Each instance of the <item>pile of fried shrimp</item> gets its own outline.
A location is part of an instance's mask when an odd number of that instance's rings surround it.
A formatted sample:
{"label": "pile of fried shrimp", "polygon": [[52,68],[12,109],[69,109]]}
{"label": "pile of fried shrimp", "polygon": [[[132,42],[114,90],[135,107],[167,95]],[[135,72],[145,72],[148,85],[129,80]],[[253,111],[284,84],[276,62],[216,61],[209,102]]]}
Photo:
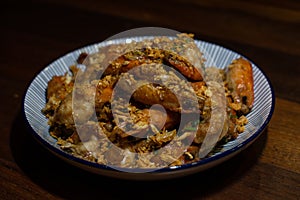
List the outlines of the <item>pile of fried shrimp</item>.
{"label": "pile of fried shrimp", "polygon": [[[136,167],[143,168],[180,165],[200,161],[204,156],[200,156],[207,133],[217,138],[206,156],[211,155],[218,147],[234,139],[245,130],[245,126],[248,122],[247,115],[251,110],[254,102],[253,76],[251,63],[242,57],[232,60],[230,64],[222,69],[212,66],[205,66],[205,59],[196,45],[192,34],[180,34],[173,38],[165,37],[156,37],[137,42],[133,41],[125,44],[113,44],[100,48],[97,53],[89,54],[83,51],[65,75],[55,76],[48,82],[46,97],[46,104],[42,111],[48,120],[49,127],[49,134],[56,139],[61,149],[75,156],[89,161],[107,165],[113,165],[132,168]],[[84,64],[84,69],[80,68]]]}

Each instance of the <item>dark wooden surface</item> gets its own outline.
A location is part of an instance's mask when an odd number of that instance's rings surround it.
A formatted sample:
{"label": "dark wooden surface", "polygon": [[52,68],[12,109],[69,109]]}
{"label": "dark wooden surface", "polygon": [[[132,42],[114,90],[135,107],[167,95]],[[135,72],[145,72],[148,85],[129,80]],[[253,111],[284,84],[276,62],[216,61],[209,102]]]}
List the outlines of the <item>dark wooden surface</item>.
{"label": "dark wooden surface", "polygon": [[[64,0],[30,1],[7,1],[1,4],[1,46],[0,79],[1,88],[0,141],[0,199],[134,199],[138,198],[163,199],[300,199],[300,78],[300,3],[296,0],[257,0],[249,1],[235,0],[225,1],[217,0],[203,1],[199,0],[133,1]],[[219,44],[238,52],[249,58],[259,66],[271,80],[276,96],[276,105],[273,117],[264,133],[248,148],[233,158],[209,170],[179,179],[153,182],[140,182],[111,179],[83,171],[64,162],[50,153],[34,140],[26,128],[22,114],[22,99],[28,85],[35,75],[53,60],[77,48],[103,40],[110,36],[129,29],[149,26],[169,28],[182,32],[192,32],[199,39]]]}

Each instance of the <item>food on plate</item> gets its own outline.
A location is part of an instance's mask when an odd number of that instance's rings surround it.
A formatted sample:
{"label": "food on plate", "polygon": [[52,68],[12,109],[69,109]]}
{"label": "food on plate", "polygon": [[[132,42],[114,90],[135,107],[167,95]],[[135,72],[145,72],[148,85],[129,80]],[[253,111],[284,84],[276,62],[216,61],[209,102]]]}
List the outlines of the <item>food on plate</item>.
{"label": "food on plate", "polygon": [[[91,54],[82,51],[76,62],[85,66],[85,70],[76,65],[70,66],[70,71],[62,75],[53,77],[48,83],[46,104],[42,111],[47,118],[50,127],[49,132],[55,138],[62,149],[78,157],[101,164],[116,165],[122,167],[158,167],[166,164],[170,166],[191,163],[202,159],[200,152],[208,133],[217,134],[216,147],[212,148],[211,152],[220,145],[234,139],[244,130],[248,121],[246,116],[252,109],[254,100],[253,79],[251,63],[243,58],[234,59],[224,70],[213,66],[205,66],[205,59],[193,40],[193,36],[188,34],[179,34],[176,38],[156,37],[137,42],[133,41],[122,44],[113,44],[100,48],[99,52]],[[165,147],[167,153],[151,157],[141,156],[151,152],[155,152]],[[172,149],[167,145],[172,142]]]}
{"label": "food on plate", "polygon": [[237,109],[240,110],[245,113],[249,112],[253,105],[254,99],[253,75],[251,63],[246,60],[241,58],[238,59],[233,61],[228,67],[227,76],[228,87],[231,91],[232,90],[231,94],[233,98],[233,102],[238,105],[242,107]]}

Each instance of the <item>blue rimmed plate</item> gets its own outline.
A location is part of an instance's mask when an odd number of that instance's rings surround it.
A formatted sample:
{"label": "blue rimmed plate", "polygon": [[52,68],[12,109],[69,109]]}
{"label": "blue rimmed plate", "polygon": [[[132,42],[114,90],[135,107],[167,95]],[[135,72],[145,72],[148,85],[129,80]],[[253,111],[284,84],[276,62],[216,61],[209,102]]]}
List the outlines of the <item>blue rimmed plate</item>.
{"label": "blue rimmed plate", "polygon": [[[269,80],[259,67],[252,63],[253,68],[255,100],[252,111],[247,116],[249,121],[244,132],[239,135],[238,138],[224,145],[220,151],[207,158],[195,163],[160,169],[156,171],[147,173],[132,173],[119,171],[108,166],[84,160],[76,157],[61,150],[57,144],[55,139],[49,135],[49,127],[47,123],[48,119],[43,115],[41,111],[44,107],[46,103],[46,90],[48,81],[55,75],[62,75],[69,70],[69,66],[73,65],[80,53],[85,52],[92,53],[97,52],[99,48],[112,44],[124,43],[132,40],[139,41],[152,37],[135,37],[131,38],[125,38],[107,41],[100,43],[87,46],[71,52],[59,58],[50,64],[39,73],[33,80],[29,86],[24,98],[24,112],[26,120],[33,131],[31,132],[40,143],[56,155],[76,166],[95,173],[117,178],[145,180],[152,179],[163,179],[179,177],[205,170],[211,167],[219,164],[235,155],[255,141],[255,140],[267,126],[273,114],[275,98],[272,86]],[[223,68],[230,64],[232,60],[243,56],[233,51],[217,45],[203,41],[195,40],[196,44],[203,53],[206,60],[206,66],[215,66]]]}

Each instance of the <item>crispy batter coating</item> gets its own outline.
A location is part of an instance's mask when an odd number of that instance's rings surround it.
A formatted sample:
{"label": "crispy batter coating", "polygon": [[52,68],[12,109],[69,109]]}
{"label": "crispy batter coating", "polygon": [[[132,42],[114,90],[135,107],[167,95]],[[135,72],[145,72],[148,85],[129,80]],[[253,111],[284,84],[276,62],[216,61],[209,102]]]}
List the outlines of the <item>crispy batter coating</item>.
{"label": "crispy batter coating", "polygon": [[[187,35],[181,35],[173,41],[164,37],[143,41],[139,43],[133,42],[127,45],[113,45],[103,48],[96,54],[79,56],[78,61],[89,66],[83,72],[72,65],[71,69],[72,73],[54,77],[48,82],[47,97],[47,103],[42,111],[49,120],[50,134],[58,140],[58,144],[65,150],[81,158],[104,164],[114,164],[123,167],[157,167],[161,164],[168,163],[172,165],[179,165],[200,160],[199,151],[208,131],[217,132],[216,128],[221,126],[221,133],[218,139],[219,142],[234,139],[242,132],[247,121],[245,115],[251,111],[254,100],[253,79],[251,63],[243,58],[235,59],[226,69],[204,68],[204,59],[200,52],[190,48],[195,48],[192,38]],[[165,153],[148,159],[148,157],[134,154],[154,152],[162,147],[166,147]],[[112,106],[112,100],[115,96],[115,88],[118,83],[122,96],[117,98]],[[181,156],[172,156],[181,151],[185,143],[191,143]],[[200,113],[200,119],[190,121],[196,113]],[[126,151],[121,152],[118,148],[110,146],[110,142]],[[73,105],[72,99],[76,95],[78,105]],[[184,124],[183,129],[178,130],[180,122]],[[82,83],[74,89],[75,81]],[[221,112],[221,107],[226,107],[225,113]],[[211,120],[212,114],[216,115],[216,120]],[[192,100],[196,101],[196,106],[190,104]],[[148,80],[140,85],[139,81]],[[97,119],[92,118],[94,111]],[[114,104],[115,113],[111,110]],[[159,103],[160,107],[152,106]],[[167,145],[172,143],[172,149]],[[137,87],[132,91],[133,86]],[[126,102],[127,97],[130,101]]]}

